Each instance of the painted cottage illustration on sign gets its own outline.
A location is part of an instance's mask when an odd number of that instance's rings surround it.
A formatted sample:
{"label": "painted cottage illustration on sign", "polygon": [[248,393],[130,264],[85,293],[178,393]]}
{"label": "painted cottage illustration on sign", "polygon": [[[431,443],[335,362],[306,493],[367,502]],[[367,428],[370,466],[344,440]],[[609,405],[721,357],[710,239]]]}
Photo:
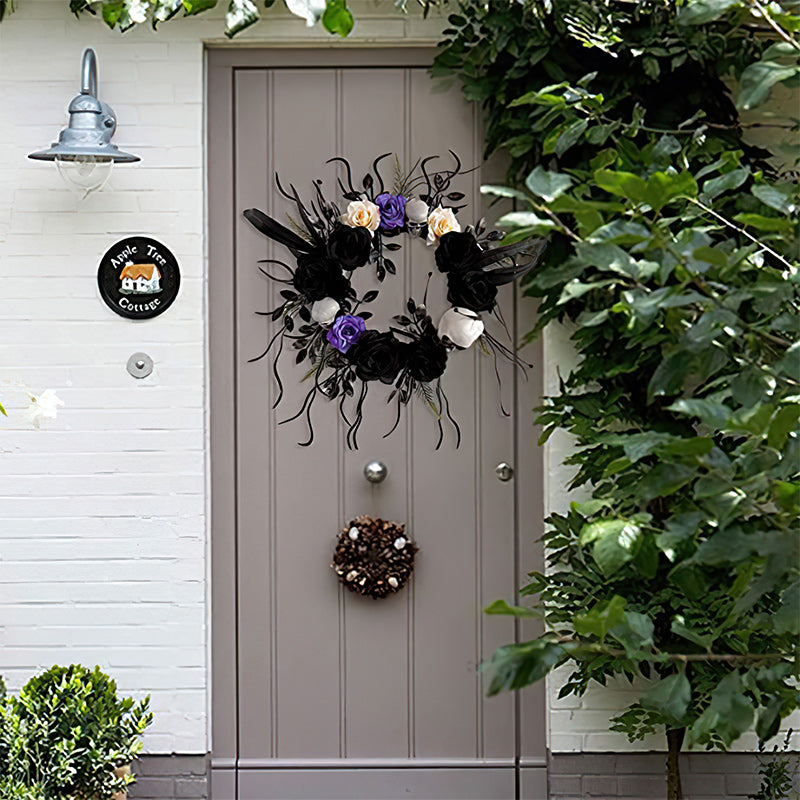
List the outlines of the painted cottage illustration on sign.
{"label": "painted cottage illustration on sign", "polygon": [[120,292],[124,294],[153,294],[161,291],[160,280],[162,275],[155,264],[149,263],[135,264],[128,262],[123,268],[120,275],[121,285]]}

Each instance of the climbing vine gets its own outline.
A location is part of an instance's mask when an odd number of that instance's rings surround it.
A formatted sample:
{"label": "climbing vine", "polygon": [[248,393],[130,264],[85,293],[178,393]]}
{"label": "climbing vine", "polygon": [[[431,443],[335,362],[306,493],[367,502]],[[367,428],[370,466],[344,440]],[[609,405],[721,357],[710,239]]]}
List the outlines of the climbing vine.
{"label": "climbing vine", "polygon": [[[193,16],[210,10],[218,6],[218,0],[65,0],[69,6],[69,10],[79,17],[84,14],[99,15],[108,26],[124,32],[138,25],[149,24],[155,29],[161,24],[179,16]],[[284,0],[287,10],[304,19],[309,26],[319,23],[330,33],[347,37],[353,28],[354,20],[345,0]],[[255,24],[261,19],[262,11],[275,5],[276,0],[223,0],[226,8],[225,25],[225,36],[232,37]],[[16,0],[0,0],[0,20],[17,6]]]}
{"label": "climbing vine", "polygon": [[[488,612],[543,619],[545,632],[536,639],[499,648],[487,663],[490,694],[531,684],[562,664],[570,671],[560,694],[583,694],[589,685],[622,675],[640,689],[638,698],[610,724],[633,740],[660,731],[668,735],[668,798],[681,798],[678,754],[683,744],[724,749],[753,726],[762,741],[776,736],[781,720],[798,707],[798,635],[800,631],[800,437],[800,323],[797,212],[800,202],[793,164],[779,167],[770,152],[750,144],[742,113],[763,103],[779,83],[794,91],[800,83],[797,4],[700,0],[607,3],[584,0],[507,3],[461,2],[449,21],[433,73],[458,76],[467,98],[483,104],[487,125],[487,151],[503,150],[510,156],[509,187],[483,187],[488,194],[514,200],[517,208],[500,220],[514,238],[546,234],[552,243],[525,290],[540,303],[536,336],[548,324],[567,321],[580,363],[559,376],[559,392],[537,408],[542,444],[557,430],[570,432],[577,446],[565,462],[575,470],[569,488],[582,488],[584,500],[547,519],[548,570],[534,574],[521,592],[530,605],[497,601]],[[773,138],[797,137],[798,121],[772,117]]]}

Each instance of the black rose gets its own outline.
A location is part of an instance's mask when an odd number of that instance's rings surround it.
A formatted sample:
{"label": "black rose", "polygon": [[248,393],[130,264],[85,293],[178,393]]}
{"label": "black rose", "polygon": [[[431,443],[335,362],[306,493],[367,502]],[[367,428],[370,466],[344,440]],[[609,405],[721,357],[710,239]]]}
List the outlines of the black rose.
{"label": "black rose", "polygon": [[364,381],[378,380],[389,385],[395,380],[403,365],[403,351],[402,346],[395,338],[391,332],[383,332],[368,330],[362,334],[358,340],[349,350],[347,354],[348,359],[355,365],[356,374],[358,378]]}
{"label": "black rose", "polygon": [[406,346],[406,363],[411,377],[420,382],[429,382],[437,379],[444,373],[447,361],[447,350],[440,340],[434,335],[427,335]]}
{"label": "black rose", "polygon": [[463,272],[450,272],[448,276],[448,290],[447,299],[454,306],[464,307],[477,312],[490,310],[494,307],[498,289],[480,269]]}
{"label": "black rose", "polygon": [[328,297],[338,300],[344,299],[350,288],[350,282],[336,262],[322,255],[313,253],[302,255],[298,258],[293,283],[296,290],[308,300],[313,302]]}
{"label": "black rose", "polygon": [[363,266],[367,263],[372,246],[372,237],[367,229],[362,227],[337,226],[328,238],[328,255],[346,269],[351,270]]}
{"label": "black rose", "polygon": [[443,273],[467,270],[470,262],[482,252],[473,234],[466,232],[453,232],[444,233],[440,239],[435,254],[435,260],[439,271]]}

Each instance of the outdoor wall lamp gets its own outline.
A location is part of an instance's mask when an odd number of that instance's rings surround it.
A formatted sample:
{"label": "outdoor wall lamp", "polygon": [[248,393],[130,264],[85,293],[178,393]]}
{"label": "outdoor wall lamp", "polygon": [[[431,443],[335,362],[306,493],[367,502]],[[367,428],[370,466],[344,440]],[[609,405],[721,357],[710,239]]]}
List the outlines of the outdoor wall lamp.
{"label": "outdoor wall lamp", "polygon": [[50,148],[32,153],[28,157],[35,160],[55,161],[60,175],[71,189],[83,197],[103,186],[109,177],[114,162],[123,163],[138,162],[139,157],[119,150],[111,141],[116,129],[116,117],[110,106],[98,100],[97,79],[97,61],[94,49],[88,48],[83,52],[80,94],[73,98],[68,108],[70,116],[68,126],[60,132],[58,142],[54,142]]}

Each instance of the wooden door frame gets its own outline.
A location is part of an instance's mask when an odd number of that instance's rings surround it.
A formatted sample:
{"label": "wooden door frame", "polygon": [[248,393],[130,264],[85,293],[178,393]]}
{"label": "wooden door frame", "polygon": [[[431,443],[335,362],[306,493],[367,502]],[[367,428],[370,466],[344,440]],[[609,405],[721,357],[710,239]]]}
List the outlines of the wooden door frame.
{"label": "wooden door frame", "polygon": [[[211,746],[214,771],[235,777],[238,747],[237,713],[240,689],[237,665],[238,640],[237,531],[236,383],[235,368],[238,356],[234,337],[235,253],[233,78],[237,70],[283,68],[357,68],[429,66],[436,49],[431,47],[393,45],[376,47],[331,47],[229,48],[206,50],[206,158],[208,242],[208,382],[209,386],[211,610]],[[514,463],[517,481],[527,478],[525,492],[515,488],[515,560],[518,586],[523,584],[527,571],[542,568],[541,546],[536,543],[543,529],[543,450],[536,445],[536,431],[532,424],[531,409],[542,396],[542,348],[539,342],[527,346],[524,357],[533,364],[525,381],[516,381],[514,393]],[[546,699],[543,683],[517,696],[517,797],[540,799],[546,778]],[[515,297],[514,337],[533,327],[534,307],[530,300],[520,304]],[[536,634],[536,628],[516,623],[517,637],[526,639]],[[223,780],[221,792],[227,792],[227,782]]]}

